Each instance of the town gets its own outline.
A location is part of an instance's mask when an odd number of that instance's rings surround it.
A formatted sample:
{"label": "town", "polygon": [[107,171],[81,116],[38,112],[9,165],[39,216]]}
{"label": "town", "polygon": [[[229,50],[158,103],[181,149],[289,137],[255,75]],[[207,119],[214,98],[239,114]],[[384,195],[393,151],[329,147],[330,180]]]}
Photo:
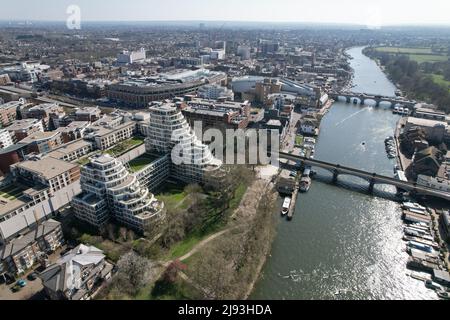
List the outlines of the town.
{"label": "town", "polygon": [[[376,184],[388,184],[395,189],[390,196],[400,205],[404,222],[404,248],[408,253],[409,276],[423,282],[443,299],[449,298],[450,190],[450,119],[447,107],[398,89],[395,96],[360,91],[354,86],[355,72],[348,49],[358,47],[375,49],[383,46],[400,47],[448,44],[450,33],[424,37],[426,44],[404,43],[403,31],[336,29],[270,29],[193,23],[182,27],[161,28],[151,25],[85,26],[80,30],[68,30],[61,24],[0,24],[0,281],[0,298],[5,299],[87,300],[92,299],[245,299],[249,297],[270,251],[277,224],[294,223],[301,218],[298,209],[318,184],[327,184],[340,190],[343,175],[369,176],[367,197],[386,197]],[[388,172],[323,157],[324,151],[318,150],[327,116],[335,108],[357,108],[342,123],[364,112],[386,111],[385,115],[395,120],[395,129],[382,137],[385,161],[391,161],[393,172]],[[279,154],[279,167],[259,164],[237,165],[219,158],[202,136],[208,129],[240,131],[248,145],[250,131],[276,133],[279,138],[279,150],[272,144],[266,152]],[[173,154],[178,143],[191,152],[183,156],[186,164],[176,164]],[[371,152],[375,147],[366,140],[355,146]],[[228,253],[234,265],[217,269]],[[447,47],[432,56],[450,55]],[[201,123],[203,132],[195,132],[195,122]],[[292,222],[279,221],[280,213]],[[249,157],[251,147],[240,156]],[[377,60],[377,66],[385,70],[382,61]],[[218,280],[219,271],[228,275]],[[346,292],[337,288],[336,297]]]}

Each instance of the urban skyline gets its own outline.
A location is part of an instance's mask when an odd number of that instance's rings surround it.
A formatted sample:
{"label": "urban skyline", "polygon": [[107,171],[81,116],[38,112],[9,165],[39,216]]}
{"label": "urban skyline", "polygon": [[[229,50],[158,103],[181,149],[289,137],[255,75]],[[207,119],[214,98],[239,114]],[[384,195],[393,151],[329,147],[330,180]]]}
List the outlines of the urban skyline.
{"label": "urban skyline", "polygon": [[250,0],[243,3],[235,0],[225,2],[199,0],[184,2],[169,0],[162,3],[152,0],[135,0],[133,5],[120,1],[115,0],[106,2],[102,0],[94,1],[79,0],[75,1],[64,0],[62,1],[48,0],[37,3],[20,0],[10,4],[0,12],[0,21],[65,21],[68,15],[66,11],[71,4],[80,7],[83,21],[213,21],[248,22],[297,23],[319,23],[365,25],[371,27],[375,27],[395,25],[448,25],[448,13],[450,9],[450,3],[436,0],[428,1],[425,6],[423,2],[416,0],[410,1],[402,0],[393,2],[385,0],[377,1],[364,1],[346,0],[338,2],[327,0],[316,3],[312,3],[304,1],[282,0],[275,3],[267,0],[258,1]]}

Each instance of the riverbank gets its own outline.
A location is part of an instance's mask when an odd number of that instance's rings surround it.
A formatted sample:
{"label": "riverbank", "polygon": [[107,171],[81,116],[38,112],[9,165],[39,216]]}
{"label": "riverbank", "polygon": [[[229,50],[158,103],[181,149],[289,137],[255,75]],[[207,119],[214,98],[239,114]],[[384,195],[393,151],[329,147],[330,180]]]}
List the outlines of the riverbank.
{"label": "riverbank", "polygon": [[[435,295],[415,280],[405,275],[405,267],[408,257],[404,249],[401,212],[397,203],[321,182],[314,182],[308,193],[299,195],[296,205],[294,219],[288,223],[284,221],[279,223],[275,239],[259,280],[255,286],[250,299],[404,299],[436,299]],[[386,158],[384,139],[393,134],[399,117],[383,107],[358,106],[336,101],[322,120],[321,131],[317,140],[314,158],[385,175],[392,176],[395,160]],[[353,48],[349,53],[354,57],[349,61],[355,74],[353,79],[356,91],[385,95],[394,95],[395,87],[386,77],[374,62],[362,54],[362,48]],[[343,176],[338,179],[343,183],[362,184],[361,180]],[[377,190],[396,193],[390,186],[377,186]],[[329,173],[318,170],[318,174],[331,179]]]}
{"label": "riverbank", "polygon": [[[259,277],[260,272],[270,252],[271,245],[275,235],[276,222],[274,212],[276,200],[276,195],[270,175],[264,178],[258,178],[248,189],[238,208],[225,228],[230,230],[223,236],[217,237],[205,244],[193,254],[180,258],[187,266],[185,273],[189,279],[209,293],[207,298],[216,299],[247,299]],[[216,274],[222,275],[219,279]]]}

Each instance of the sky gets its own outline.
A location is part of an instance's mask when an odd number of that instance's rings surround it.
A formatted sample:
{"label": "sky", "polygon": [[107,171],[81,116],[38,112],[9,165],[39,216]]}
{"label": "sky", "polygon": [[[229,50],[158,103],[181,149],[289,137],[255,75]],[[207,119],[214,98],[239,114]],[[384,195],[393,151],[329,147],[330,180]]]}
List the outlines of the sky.
{"label": "sky", "polygon": [[376,27],[386,25],[418,25],[429,24],[434,25],[443,24],[450,25],[450,0],[292,0],[11,0],[0,0],[0,20],[22,20],[66,21],[69,16],[66,9],[71,5],[77,5],[80,9],[81,22],[86,21],[173,21],[183,20],[206,21],[212,20],[229,21],[306,22],[358,24]]}

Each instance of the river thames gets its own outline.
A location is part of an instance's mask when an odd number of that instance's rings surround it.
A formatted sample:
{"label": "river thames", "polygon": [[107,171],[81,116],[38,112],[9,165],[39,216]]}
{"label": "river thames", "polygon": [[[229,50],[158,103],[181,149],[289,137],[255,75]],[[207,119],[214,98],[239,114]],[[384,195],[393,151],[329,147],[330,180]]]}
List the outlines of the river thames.
{"label": "river thames", "polygon": [[[401,239],[403,235],[400,206],[395,202],[382,198],[370,196],[364,193],[313,180],[309,193],[299,195],[293,220],[288,222],[280,217],[276,237],[260,278],[250,299],[437,299],[435,292],[425,288],[424,283],[406,276],[407,254],[404,250],[405,244]],[[388,106],[361,106],[336,101],[322,121],[320,135],[317,140],[315,159],[332,162],[386,175],[393,176],[394,161],[387,158],[383,139],[393,134],[399,116],[393,115]],[[362,54],[362,48],[348,49],[354,74],[352,91],[394,96],[395,88],[375,62]],[[344,176],[339,178],[342,182],[367,187],[366,181]],[[376,192],[396,192],[389,186],[376,186]],[[327,176],[326,172],[319,172],[320,176]]]}

